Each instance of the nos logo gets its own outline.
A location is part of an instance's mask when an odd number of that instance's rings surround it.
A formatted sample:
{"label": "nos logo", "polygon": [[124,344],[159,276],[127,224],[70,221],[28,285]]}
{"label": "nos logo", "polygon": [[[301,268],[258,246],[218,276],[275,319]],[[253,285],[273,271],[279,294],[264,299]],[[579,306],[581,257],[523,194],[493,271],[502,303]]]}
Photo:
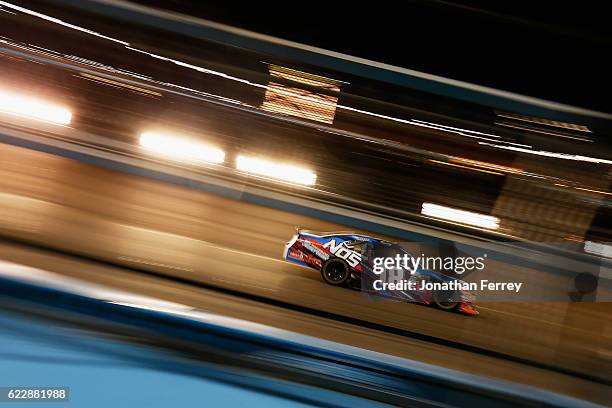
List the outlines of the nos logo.
{"label": "nos logo", "polygon": [[324,248],[329,248],[330,252],[336,256],[344,260],[352,267],[356,267],[362,260],[362,258],[360,254],[346,247],[343,242],[338,244],[335,240],[331,239],[321,246]]}

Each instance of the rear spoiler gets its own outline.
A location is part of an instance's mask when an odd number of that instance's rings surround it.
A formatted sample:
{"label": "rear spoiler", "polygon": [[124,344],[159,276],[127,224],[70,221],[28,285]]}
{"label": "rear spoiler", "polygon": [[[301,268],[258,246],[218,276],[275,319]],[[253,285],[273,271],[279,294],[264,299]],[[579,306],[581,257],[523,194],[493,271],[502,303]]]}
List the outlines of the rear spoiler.
{"label": "rear spoiler", "polygon": [[364,234],[359,234],[353,231],[339,231],[329,232],[316,231],[304,229],[302,229],[298,226],[295,227],[297,235],[298,234],[307,234],[316,236],[321,237],[328,237],[348,235],[362,235]]}

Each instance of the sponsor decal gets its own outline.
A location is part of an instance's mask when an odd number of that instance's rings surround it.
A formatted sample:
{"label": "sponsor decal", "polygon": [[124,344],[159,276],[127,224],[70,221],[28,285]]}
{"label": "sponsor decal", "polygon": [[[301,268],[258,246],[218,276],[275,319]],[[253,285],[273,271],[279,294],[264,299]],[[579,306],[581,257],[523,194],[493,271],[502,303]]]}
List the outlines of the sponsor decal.
{"label": "sponsor decal", "polygon": [[302,240],[301,243],[306,249],[314,253],[315,255],[324,260],[328,260],[330,256],[330,255],[321,249],[311,242],[307,240]]}
{"label": "sponsor decal", "polygon": [[291,249],[290,254],[289,252],[289,257],[300,260],[304,260],[304,256],[303,253],[295,249]]}
{"label": "sponsor decal", "polygon": [[322,264],[321,260],[313,255],[309,254],[306,254],[305,257],[305,262],[314,266],[317,268],[321,268]]}
{"label": "sponsor decal", "polygon": [[368,237],[354,235],[354,236],[351,237],[356,241],[359,241],[368,242],[372,239]]}
{"label": "sponsor decal", "polygon": [[361,263],[362,259],[360,254],[348,248],[344,243],[345,242],[337,243],[333,238],[322,245],[322,247],[329,250],[333,254],[337,257],[342,259],[346,261],[351,267],[355,267]]}

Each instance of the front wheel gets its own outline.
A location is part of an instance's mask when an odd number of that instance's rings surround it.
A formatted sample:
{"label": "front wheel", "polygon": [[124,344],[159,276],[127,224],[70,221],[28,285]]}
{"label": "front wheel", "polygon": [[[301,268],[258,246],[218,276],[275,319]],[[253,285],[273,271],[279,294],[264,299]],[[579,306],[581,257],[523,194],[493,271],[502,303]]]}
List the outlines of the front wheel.
{"label": "front wheel", "polygon": [[327,283],[331,285],[336,286],[342,285],[346,283],[350,276],[350,272],[347,264],[343,261],[339,259],[334,258],[329,260],[323,265],[321,269],[321,273],[323,280]]}

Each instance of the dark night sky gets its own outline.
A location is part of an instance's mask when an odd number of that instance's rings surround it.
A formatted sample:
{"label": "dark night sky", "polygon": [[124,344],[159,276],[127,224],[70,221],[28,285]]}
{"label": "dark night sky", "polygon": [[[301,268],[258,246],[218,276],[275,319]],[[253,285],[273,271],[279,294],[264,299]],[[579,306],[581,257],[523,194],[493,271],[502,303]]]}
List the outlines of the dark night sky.
{"label": "dark night sky", "polygon": [[439,1],[357,2],[346,3],[329,1],[241,2],[232,0],[220,1],[149,0],[141,2],[264,33],[287,39],[444,76],[548,99],[612,112],[612,103],[607,101],[611,68],[612,37],[603,3],[585,1],[568,3],[552,2],[457,1],[452,3]]}

